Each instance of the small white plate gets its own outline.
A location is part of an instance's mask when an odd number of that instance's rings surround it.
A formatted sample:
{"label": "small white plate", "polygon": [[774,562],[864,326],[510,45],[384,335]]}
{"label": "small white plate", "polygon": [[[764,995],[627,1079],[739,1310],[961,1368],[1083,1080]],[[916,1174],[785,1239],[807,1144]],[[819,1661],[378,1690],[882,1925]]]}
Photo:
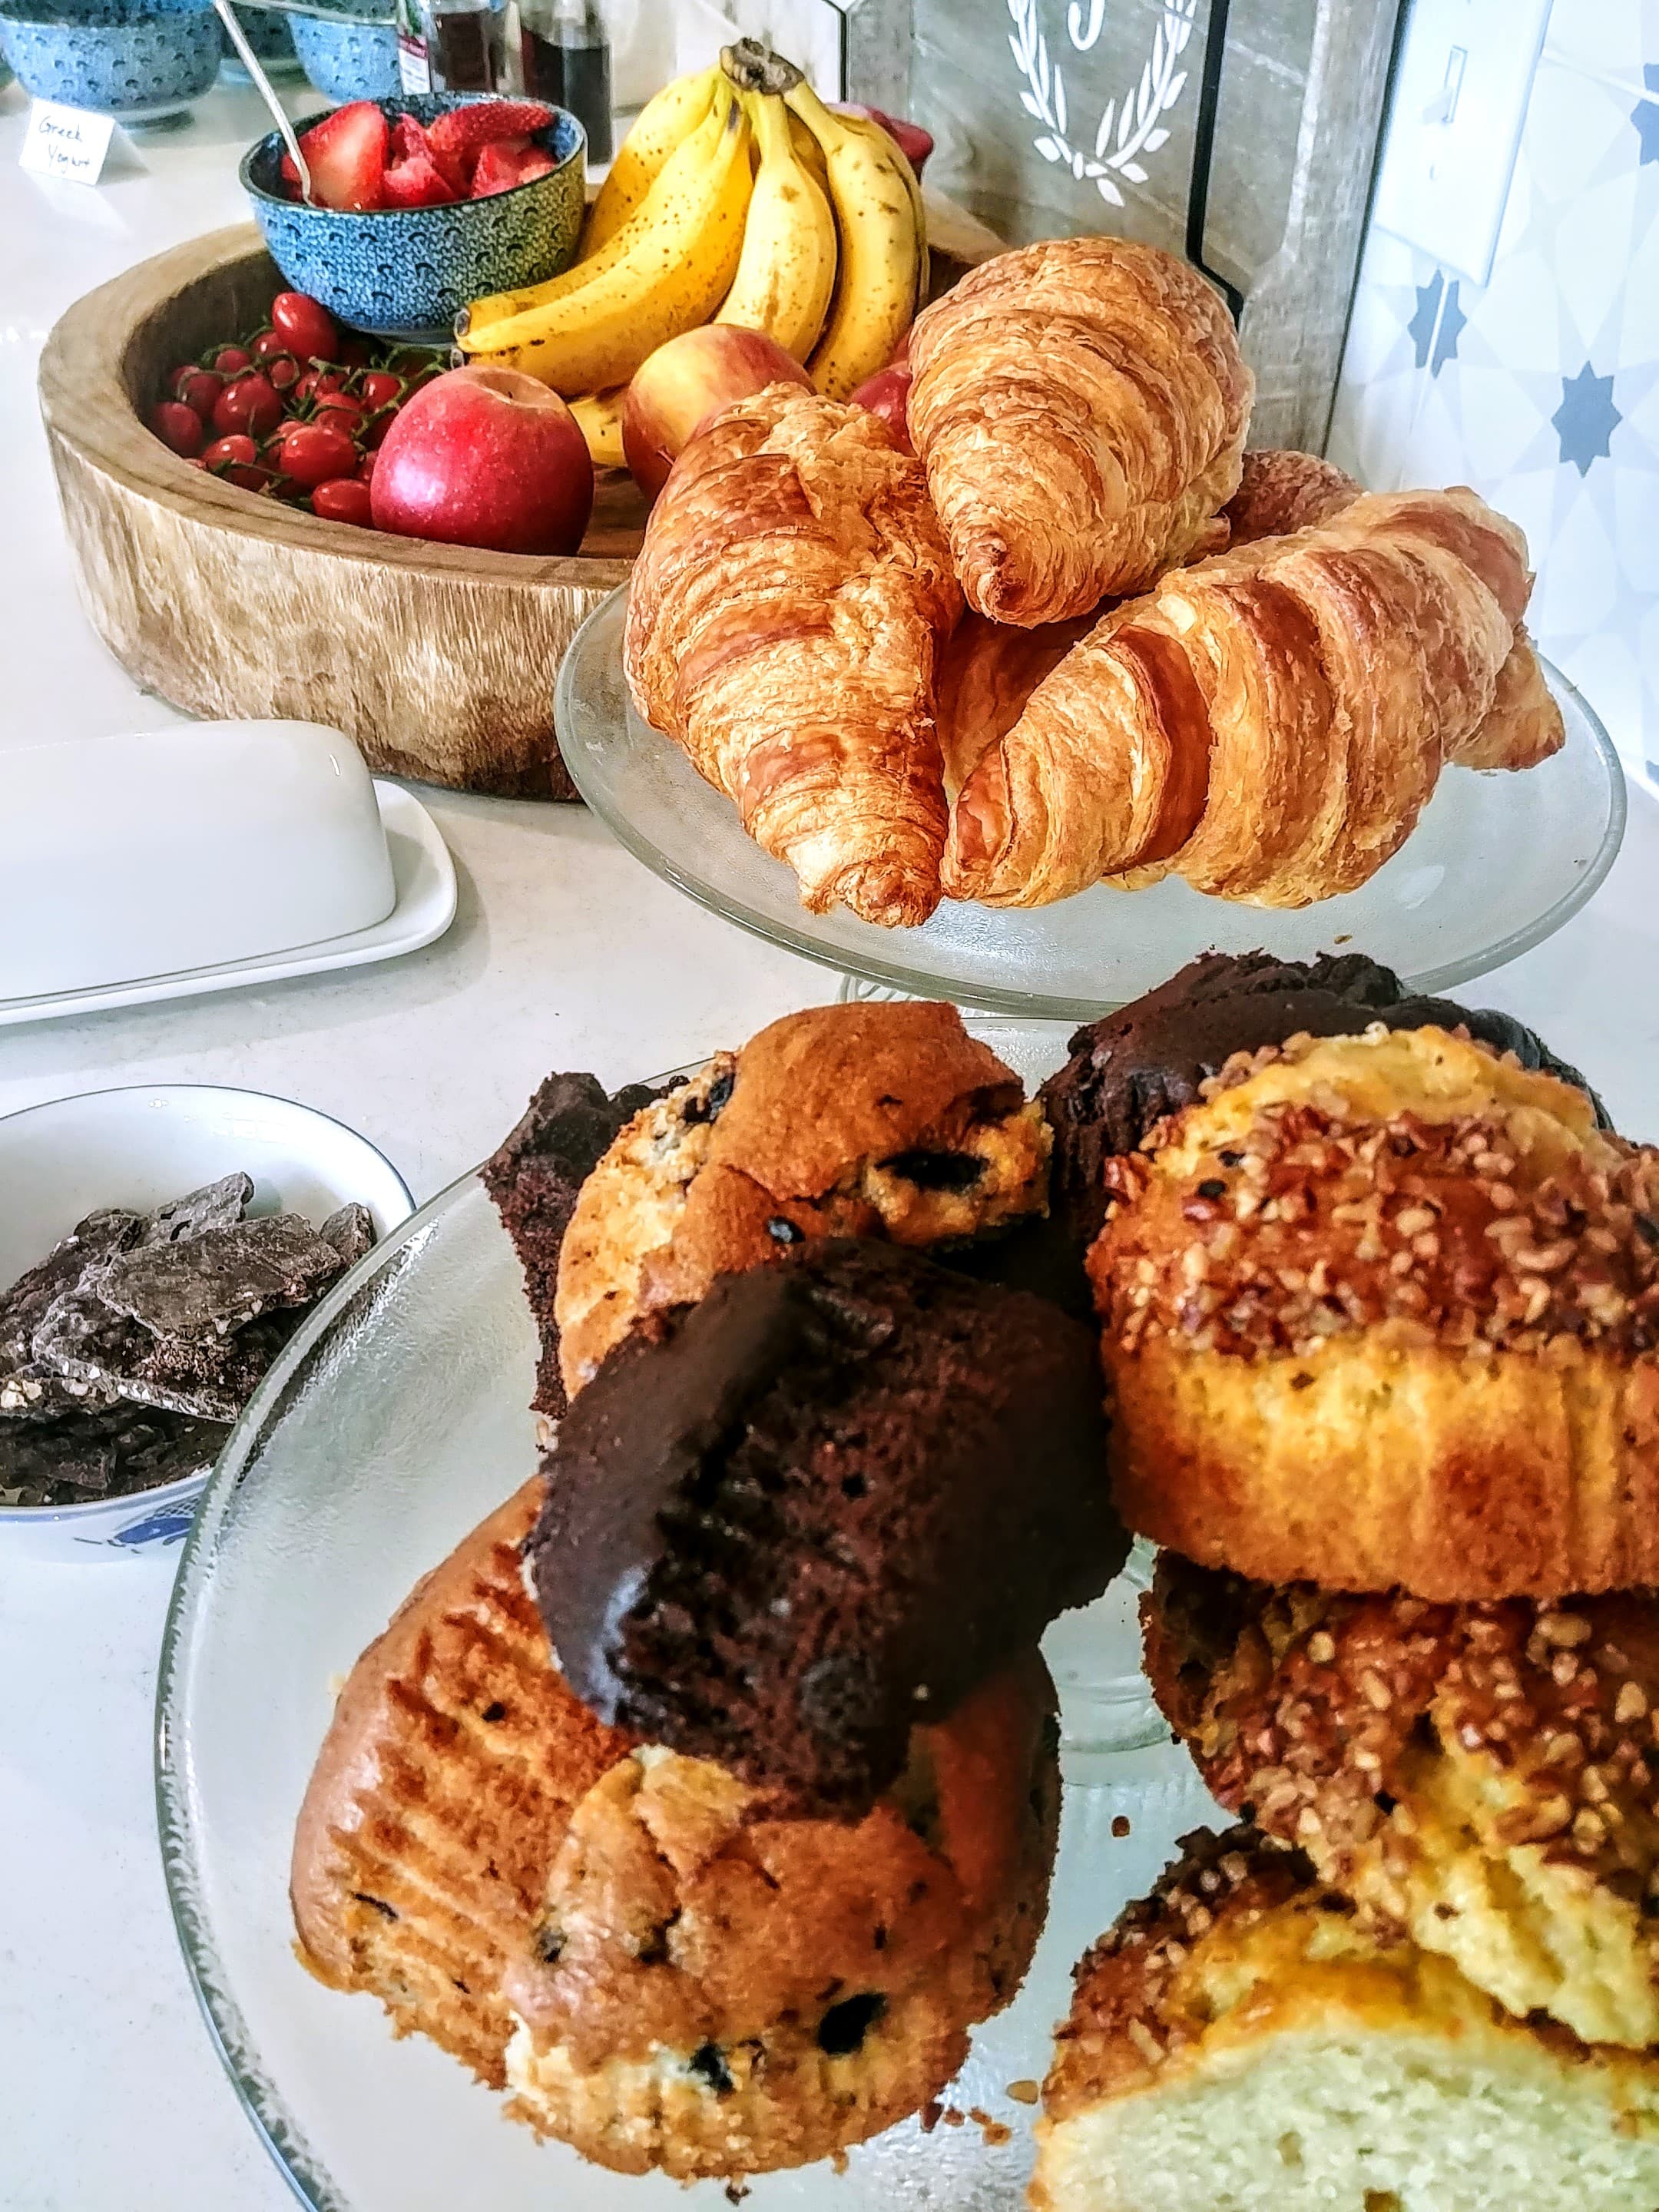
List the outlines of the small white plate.
{"label": "small white plate", "polygon": [[[412,1212],[413,1199],[400,1174],[368,1139],[315,1109],[264,1094],[214,1085],[146,1085],[52,1100],[0,1119],[0,1286],[11,1284],[90,1212],[113,1205],[145,1211],[240,1169],[255,1182],[251,1212],[299,1212],[316,1224],[349,1200],[365,1205],[382,1240]],[[175,1547],[186,1534],[206,1478],[206,1470],[146,1492],[58,1508],[0,1508],[0,1547],[7,1556],[60,1560],[102,1560]]]}
{"label": "small white plate", "polygon": [[442,935],[454,919],[458,893],[453,861],[438,828],[420,802],[396,784],[375,778],[373,787],[387,841],[396,890],[396,904],[386,920],[363,930],[262,957],[131,981],[116,985],[37,997],[0,1000],[0,1026],[64,1018],[252,985],[386,960],[422,948]]}

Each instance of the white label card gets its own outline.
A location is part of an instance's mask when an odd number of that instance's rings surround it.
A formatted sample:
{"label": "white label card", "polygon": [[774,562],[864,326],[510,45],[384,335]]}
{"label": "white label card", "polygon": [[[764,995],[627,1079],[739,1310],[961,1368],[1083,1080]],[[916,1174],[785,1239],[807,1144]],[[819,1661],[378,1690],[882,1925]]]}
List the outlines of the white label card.
{"label": "white label card", "polygon": [[20,158],[21,167],[39,173],[95,185],[104,167],[114,129],[114,118],[36,99],[33,105]]}

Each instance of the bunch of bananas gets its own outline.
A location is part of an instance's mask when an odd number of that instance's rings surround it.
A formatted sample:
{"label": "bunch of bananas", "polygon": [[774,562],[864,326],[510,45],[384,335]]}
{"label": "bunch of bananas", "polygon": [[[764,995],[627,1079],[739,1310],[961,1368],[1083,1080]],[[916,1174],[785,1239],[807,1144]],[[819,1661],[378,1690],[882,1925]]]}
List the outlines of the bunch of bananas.
{"label": "bunch of bananas", "polygon": [[590,210],[577,260],[558,278],[476,301],[461,318],[458,340],[465,353],[530,373],[570,400],[597,464],[622,466],[621,405],[627,381],[659,344],[712,319],[766,331],[805,367],[817,390],[843,398],[889,362],[927,294],[929,272],[921,191],[908,161],[879,124],[828,110],[793,66],[744,42],[708,70],[672,82],[641,110]]}

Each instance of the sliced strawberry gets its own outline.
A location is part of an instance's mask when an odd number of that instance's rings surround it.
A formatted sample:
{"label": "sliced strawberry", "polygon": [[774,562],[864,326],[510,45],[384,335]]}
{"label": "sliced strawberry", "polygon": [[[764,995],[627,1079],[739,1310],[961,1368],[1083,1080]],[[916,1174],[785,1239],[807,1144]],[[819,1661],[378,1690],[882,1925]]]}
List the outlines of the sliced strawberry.
{"label": "sliced strawberry", "polygon": [[511,138],[522,138],[549,128],[556,119],[554,110],[539,103],[498,99],[473,100],[441,113],[429,127],[428,135],[434,157],[442,162],[447,156],[467,160],[484,146]]}
{"label": "sliced strawberry", "polygon": [[386,169],[384,183],[385,204],[390,207],[419,207],[447,204],[458,198],[430,155],[418,152],[393,163]]}
{"label": "sliced strawberry", "polygon": [[521,139],[488,143],[477,154],[471,191],[473,198],[507,191],[551,172],[556,164],[544,150]]}
{"label": "sliced strawberry", "polygon": [[392,159],[403,160],[420,153],[430,156],[431,149],[425,126],[413,115],[404,113],[395,118],[392,126]]}
{"label": "sliced strawberry", "polygon": [[368,211],[382,207],[391,131],[386,117],[374,102],[357,101],[342,106],[304,134],[300,142],[310,171],[313,197],[324,205],[340,210]]}

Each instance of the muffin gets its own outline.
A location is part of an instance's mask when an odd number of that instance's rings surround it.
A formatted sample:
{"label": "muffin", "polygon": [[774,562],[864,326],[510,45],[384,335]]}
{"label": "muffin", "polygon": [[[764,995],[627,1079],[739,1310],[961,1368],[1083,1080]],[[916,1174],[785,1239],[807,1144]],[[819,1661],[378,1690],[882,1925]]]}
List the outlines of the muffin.
{"label": "muffin", "polygon": [[1043,1920],[1060,1798],[1052,1685],[1031,1653],[975,1692],[942,1726],[916,1729],[902,1782],[857,1824],[779,1819],[737,1778],[713,1764],[651,1747],[614,1767],[574,1811],[530,1950],[507,1979],[521,2021],[507,2060],[514,2115],[620,2172],[659,2167],[679,2179],[735,2177],[829,2156],[914,2112],[946,2085],[966,2057],[970,2027],[1009,2002],[1022,1980]]}
{"label": "muffin", "polygon": [[[1466,1030],[1478,1041],[1589,1091],[1583,1078],[1513,1016],[1408,994],[1395,972],[1363,955],[1322,956],[1302,964],[1258,951],[1233,955],[1205,953],[1143,997],[1073,1033],[1067,1064],[1046,1082],[1040,1095],[1054,1131],[1053,1206],[1085,1248],[1097,1236],[1108,1205],[1103,1169],[1111,1156],[1134,1152],[1160,1119],[1198,1103],[1202,1085],[1237,1054],[1283,1044],[1293,1036],[1324,1037],[1353,1034],[1379,1022],[1391,1030],[1429,1026]],[[1599,1127],[1612,1127],[1592,1092]]]}
{"label": "muffin", "polygon": [[658,1307],[696,1301],[718,1275],[764,1263],[799,1242],[830,1236],[882,1237],[901,1244],[934,1246],[1000,1231],[1046,1206],[1048,1133],[1039,1108],[1025,1101],[1018,1079],[985,1046],[969,1036],[954,1006],[905,1001],[824,1006],[787,1017],[758,1033],[739,1054],[718,1054],[699,1073],[629,1122],[582,1187],[561,1255],[555,1305],[564,1386],[574,1395],[639,1316]]}
{"label": "muffin", "polygon": [[1581,2043],[1559,2025],[1517,2021],[1462,1977],[1449,1962],[1366,1926],[1340,1896],[1320,1886],[1305,1858],[1246,1829],[1187,1838],[1185,1856],[1082,1961],[1045,2088],[1030,2203],[1041,2212],[1646,2212],[1659,2201],[1659,2058]]}
{"label": "muffin", "polygon": [[528,1551],[541,1609],[568,1680],[598,1717],[651,1742],[719,1763],[793,1812],[860,1814],[901,1773],[914,1722],[945,1719],[975,1686],[1037,1639],[1055,1613],[1096,1597],[1124,1562],[1128,1543],[1107,1494],[1105,1422],[1091,1332],[1029,1295],[962,1279],[913,1249],[872,1242],[831,1240],[794,1247],[770,1266],[720,1278],[698,1305],[657,1312],[612,1354],[573,1404],[546,1464],[548,1495]]}
{"label": "muffin", "polygon": [[1104,1170],[1113,1209],[1088,1259],[1114,1400],[1113,1457],[1119,1507],[1132,1528],[1189,1557],[1272,1583],[1312,1581],[1329,1589],[1402,1589],[1443,1601],[1650,1586],[1659,1579],[1659,1156],[1601,1133],[1584,1091],[1434,1026],[1393,1032],[1377,1024],[1359,1036],[1292,1040],[1230,1061],[1200,1098]]}
{"label": "muffin", "polygon": [[1372,1920],[1450,1960],[1515,2014],[1550,2014],[1584,2039],[1642,2047],[1659,2044],[1659,1602],[1644,1592],[1561,1601],[1447,1607],[1394,1595],[1340,1595],[1302,1584],[1274,1589],[1164,1553],[1142,1607],[1148,1674],[1161,1709],[1193,1753],[1207,1787],[1232,1811],[1249,1807],[1260,1827],[1303,1847],[1321,1877],[1354,1899]]}

